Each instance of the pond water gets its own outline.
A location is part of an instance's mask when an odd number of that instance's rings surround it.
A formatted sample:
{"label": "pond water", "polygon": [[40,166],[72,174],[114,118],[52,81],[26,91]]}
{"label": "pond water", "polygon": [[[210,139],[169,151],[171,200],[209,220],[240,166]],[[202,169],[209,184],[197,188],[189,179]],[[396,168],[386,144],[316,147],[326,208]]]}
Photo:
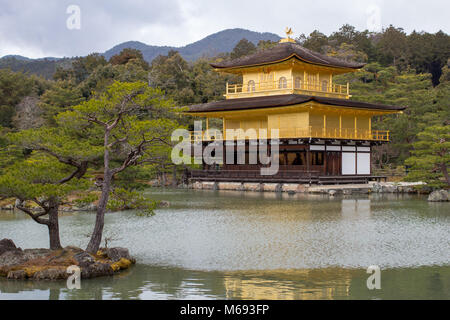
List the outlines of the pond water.
{"label": "pond water", "polygon": [[[450,299],[450,203],[428,203],[424,197],[405,195],[383,195],[330,197],[318,195],[296,195],[226,191],[158,190],[147,191],[156,199],[169,201],[171,207],[157,210],[155,217],[141,217],[132,211],[107,214],[105,236],[110,239],[110,246],[127,246],[138,261],[137,265],[128,271],[110,278],[101,278],[82,281],[82,290],[67,290],[65,282],[33,282],[0,280],[0,299]],[[39,225],[19,212],[0,212],[0,238],[11,238],[22,248],[47,247],[48,236],[45,227]],[[94,219],[94,214],[81,212],[61,215],[61,238],[63,245],[86,246]],[[381,267],[381,290],[367,290],[367,269],[371,264]]]}

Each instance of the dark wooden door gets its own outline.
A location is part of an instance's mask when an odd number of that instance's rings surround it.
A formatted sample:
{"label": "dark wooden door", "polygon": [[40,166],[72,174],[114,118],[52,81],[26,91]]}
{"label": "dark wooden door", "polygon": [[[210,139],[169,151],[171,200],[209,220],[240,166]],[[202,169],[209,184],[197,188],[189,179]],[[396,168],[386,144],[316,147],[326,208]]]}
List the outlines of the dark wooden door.
{"label": "dark wooden door", "polygon": [[326,155],[327,159],[326,160],[326,175],[336,176],[341,174],[341,158],[340,156],[342,154],[339,152],[327,152]]}

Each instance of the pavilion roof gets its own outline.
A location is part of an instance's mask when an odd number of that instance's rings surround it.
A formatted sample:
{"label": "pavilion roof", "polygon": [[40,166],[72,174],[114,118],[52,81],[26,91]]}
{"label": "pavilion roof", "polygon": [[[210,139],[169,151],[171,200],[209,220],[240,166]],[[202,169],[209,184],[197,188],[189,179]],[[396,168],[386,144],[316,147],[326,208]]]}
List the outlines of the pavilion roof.
{"label": "pavilion roof", "polygon": [[232,60],[213,63],[210,65],[217,69],[223,69],[256,66],[264,65],[281,62],[293,58],[309,63],[319,65],[343,68],[358,69],[362,68],[365,64],[361,63],[347,61],[324,55],[313,51],[303,47],[298,44],[290,42],[286,42],[284,43],[280,43],[271,48],[259,51],[253,54]]}
{"label": "pavilion roof", "polygon": [[199,113],[223,111],[245,110],[254,109],[268,108],[288,106],[310,102],[316,102],[327,105],[361,109],[392,111],[401,111],[407,108],[404,106],[396,106],[373,103],[362,102],[346,99],[341,99],[306,95],[292,94],[284,94],[282,95],[263,96],[247,98],[231,99],[189,106],[188,113]]}

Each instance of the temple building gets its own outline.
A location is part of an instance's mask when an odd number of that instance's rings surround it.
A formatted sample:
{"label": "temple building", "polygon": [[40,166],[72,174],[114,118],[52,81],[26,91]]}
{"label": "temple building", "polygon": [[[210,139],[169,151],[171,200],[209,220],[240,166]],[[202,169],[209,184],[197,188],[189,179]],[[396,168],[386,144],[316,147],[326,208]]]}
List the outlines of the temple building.
{"label": "temple building", "polygon": [[[221,119],[223,128],[220,135],[212,135],[207,132],[193,132],[192,136],[195,141],[200,137],[204,147],[212,141],[236,148],[240,145],[245,145],[246,151],[245,160],[212,166],[204,164],[202,170],[192,171],[191,179],[201,181],[273,182],[322,183],[349,183],[366,182],[375,178],[371,171],[371,152],[373,146],[389,142],[389,131],[372,130],[372,117],[402,112],[406,107],[393,106],[362,102],[351,100],[349,84],[336,84],[333,77],[340,74],[358,71],[365,64],[346,61],[316,53],[299,45],[289,36],[273,47],[237,59],[211,64],[216,71],[240,75],[243,83],[235,84],[226,84],[225,100],[190,106],[187,114],[205,119],[206,125],[203,129],[209,129],[209,119],[216,118]],[[257,139],[270,139],[271,129],[278,129],[278,153],[279,171],[274,175],[262,176],[260,170],[265,164],[248,162],[252,143],[260,144],[244,134],[236,136],[227,136],[227,129],[241,129],[241,133],[249,129],[267,129],[268,135]],[[269,154],[274,144],[268,143]]]}

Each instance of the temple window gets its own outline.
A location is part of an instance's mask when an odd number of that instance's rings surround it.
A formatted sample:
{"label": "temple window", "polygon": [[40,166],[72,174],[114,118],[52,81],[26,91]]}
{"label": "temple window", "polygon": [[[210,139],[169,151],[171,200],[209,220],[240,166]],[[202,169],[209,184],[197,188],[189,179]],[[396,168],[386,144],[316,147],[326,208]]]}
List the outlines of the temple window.
{"label": "temple window", "polygon": [[328,83],[325,79],[323,82],[322,80],[322,91],[326,92],[327,90],[328,92]]}
{"label": "temple window", "polygon": [[291,165],[306,165],[306,152],[302,151],[300,152],[292,152],[288,153],[288,164]]}
{"label": "temple window", "polygon": [[308,74],[307,78],[308,82],[308,88],[306,89],[313,90],[314,90],[316,85],[316,76],[312,74]]}
{"label": "temple window", "polygon": [[300,77],[296,77],[295,80],[295,88],[301,88],[301,83],[302,81]]}
{"label": "temple window", "polygon": [[281,77],[280,79],[279,77],[279,83],[278,88],[280,89],[287,88],[287,79],[285,77]]}
{"label": "temple window", "polygon": [[311,165],[321,166],[324,165],[324,152],[311,152]]}
{"label": "temple window", "polygon": [[255,81],[251,80],[248,82],[247,91],[250,92],[254,92],[255,90]]}

